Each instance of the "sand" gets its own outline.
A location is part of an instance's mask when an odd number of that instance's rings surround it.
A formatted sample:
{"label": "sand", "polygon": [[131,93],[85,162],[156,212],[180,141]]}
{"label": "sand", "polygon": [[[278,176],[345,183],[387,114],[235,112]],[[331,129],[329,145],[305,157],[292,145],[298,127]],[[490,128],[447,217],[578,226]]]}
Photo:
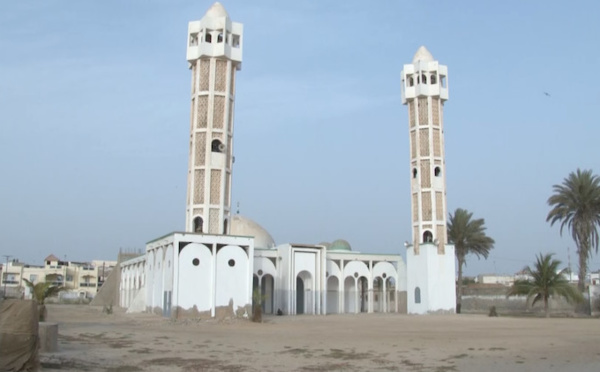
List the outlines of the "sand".
{"label": "sand", "polygon": [[147,371],[447,371],[600,371],[600,320],[587,318],[523,318],[505,317],[491,318],[481,315],[442,315],[420,316],[389,314],[330,315],[326,316],[266,316],[262,324],[233,319],[219,322],[208,319],[175,322],[152,314],[126,314],[117,308],[112,315],[103,314],[101,308],[77,305],[49,305],[49,321],[59,323],[59,352],[41,354],[41,360],[45,371],[103,371],[122,372]]}

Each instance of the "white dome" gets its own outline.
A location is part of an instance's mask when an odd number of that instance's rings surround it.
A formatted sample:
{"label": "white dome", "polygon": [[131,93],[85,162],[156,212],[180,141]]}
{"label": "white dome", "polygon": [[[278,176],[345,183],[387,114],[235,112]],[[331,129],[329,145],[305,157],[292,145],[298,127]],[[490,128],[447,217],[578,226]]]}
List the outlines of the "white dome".
{"label": "white dome", "polygon": [[255,248],[267,249],[271,249],[275,247],[275,243],[271,235],[264,228],[254,221],[248,218],[236,214],[231,217],[230,230],[230,235],[246,236],[250,236],[254,237],[254,244]]}
{"label": "white dome", "polygon": [[224,17],[228,17],[228,14],[224,7],[218,2],[215,2],[208,10],[205,15],[207,17],[213,18]]}
{"label": "white dome", "polygon": [[417,51],[414,56],[413,59],[413,64],[419,61],[429,62],[434,61],[434,59],[432,55],[425,47],[426,46],[421,46]]}

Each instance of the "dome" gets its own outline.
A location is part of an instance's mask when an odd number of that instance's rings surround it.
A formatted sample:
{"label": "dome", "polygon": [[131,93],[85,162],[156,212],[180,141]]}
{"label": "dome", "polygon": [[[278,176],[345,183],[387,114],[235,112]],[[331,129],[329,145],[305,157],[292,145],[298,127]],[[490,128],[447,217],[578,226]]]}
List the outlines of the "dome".
{"label": "dome", "polygon": [[429,62],[434,61],[434,59],[432,55],[425,47],[426,46],[421,46],[417,51],[414,56],[413,59],[413,64],[419,61]]}
{"label": "dome", "polygon": [[205,15],[205,16],[213,18],[224,17],[228,17],[228,14],[224,7],[218,2],[215,2],[208,10]]}
{"label": "dome", "polygon": [[250,236],[254,237],[254,242],[255,248],[266,249],[271,249],[275,247],[275,243],[271,235],[264,228],[254,221],[248,218],[236,214],[231,217],[230,226],[230,235],[246,236]]}
{"label": "dome", "polygon": [[338,239],[333,242],[328,248],[328,250],[333,251],[351,251],[351,247],[349,243],[345,240],[341,239]]}

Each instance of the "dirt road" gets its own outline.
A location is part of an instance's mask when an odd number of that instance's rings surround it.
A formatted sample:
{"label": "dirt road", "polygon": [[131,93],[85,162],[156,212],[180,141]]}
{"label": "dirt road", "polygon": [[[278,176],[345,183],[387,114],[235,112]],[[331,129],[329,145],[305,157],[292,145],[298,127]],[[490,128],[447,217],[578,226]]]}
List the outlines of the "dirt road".
{"label": "dirt road", "polygon": [[567,318],[490,318],[478,315],[430,316],[415,316],[392,314],[375,314],[281,317],[265,317],[265,323],[257,324],[242,320],[233,320],[218,322],[210,320],[174,322],[151,314],[125,314],[117,309],[112,315],[103,314],[100,308],[71,305],[49,305],[49,321],[59,322],[59,352],[40,355],[45,371],[98,371],[123,372],[148,371],[449,371],[600,371],[600,320]]}

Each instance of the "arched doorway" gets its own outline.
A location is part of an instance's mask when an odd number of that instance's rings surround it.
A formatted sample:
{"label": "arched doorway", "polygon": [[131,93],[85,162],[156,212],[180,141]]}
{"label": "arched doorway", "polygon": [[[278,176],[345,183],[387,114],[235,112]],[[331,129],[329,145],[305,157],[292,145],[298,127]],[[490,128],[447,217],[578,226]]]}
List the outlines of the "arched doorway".
{"label": "arched doorway", "polygon": [[384,304],[385,304],[384,295],[385,297],[383,285],[383,281],[381,277],[376,277],[373,281],[373,291],[372,289],[373,297],[373,312],[385,312],[386,310]]}
{"label": "arched doorway", "polygon": [[387,312],[398,312],[398,306],[396,288],[396,282],[394,277],[388,277],[386,281],[386,294]]}
{"label": "arched doorway", "polygon": [[274,277],[268,274],[265,274],[261,279],[261,289],[262,307],[263,313],[268,314],[274,314]]}
{"label": "arched doorway", "polygon": [[313,298],[314,294],[312,290],[312,278],[311,274],[307,271],[302,271],[297,275],[296,282],[296,314],[314,314],[314,300]]}
{"label": "arched doorway", "polygon": [[356,291],[355,280],[353,277],[347,276],[344,282],[344,313],[356,313],[356,299],[355,301]]}
{"label": "arched doorway", "polygon": [[327,314],[334,314],[339,312],[339,279],[334,276],[330,276],[327,280]]}
{"label": "arched doorway", "polygon": [[304,305],[305,307],[304,298],[304,282],[303,280],[299,275],[296,280],[296,314],[304,314]]}
{"label": "arched doorway", "polygon": [[368,281],[366,277],[360,277],[358,280],[357,284],[359,289],[359,297],[360,309],[359,307],[360,312],[368,312],[369,290]]}

